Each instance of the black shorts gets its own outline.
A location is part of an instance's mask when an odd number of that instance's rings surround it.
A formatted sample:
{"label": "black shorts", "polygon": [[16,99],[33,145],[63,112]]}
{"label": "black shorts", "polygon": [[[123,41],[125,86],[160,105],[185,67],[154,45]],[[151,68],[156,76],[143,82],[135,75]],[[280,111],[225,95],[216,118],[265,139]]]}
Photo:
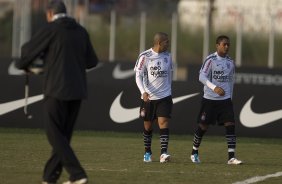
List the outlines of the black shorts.
{"label": "black shorts", "polygon": [[234,117],[233,103],[232,103],[231,99],[221,100],[211,100],[203,98],[201,104],[201,108],[198,117],[198,123],[208,124],[209,125],[213,125],[217,124],[218,125],[222,125],[227,122],[235,122]]}
{"label": "black shorts", "polygon": [[162,117],[171,118],[172,106],[173,106],[172,97],[170,96],[157,100],[149,100],[151,101],[146,103],[142,100],[141,99],[140,114],[140,118],[141,118],[145,121],[152,121],[156,119],[158,118],[156,117]]}

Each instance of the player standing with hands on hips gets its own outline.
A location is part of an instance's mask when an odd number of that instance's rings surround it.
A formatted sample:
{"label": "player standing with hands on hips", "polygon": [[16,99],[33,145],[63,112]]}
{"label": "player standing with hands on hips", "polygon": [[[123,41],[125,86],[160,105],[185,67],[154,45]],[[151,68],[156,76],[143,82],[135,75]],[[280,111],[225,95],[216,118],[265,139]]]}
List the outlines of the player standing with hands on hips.
{"label": "player standing with hands on hips", "polygon": [[45,127],[48,140],[52,148],[51,156],[45,165],[42,184],[55,184],[61,175],[63,167],[69,175],[69,180],[63,184],[86,184],[88,180],[85,170],[83,169],[70,144],[71,139],[76,120],[79,112],[81,100],[87,98],[86,69],[95,67],[98,63],[98,59],[92,46],[87,31],[72,18],[67,15],[65,4],[61,1],[57,0],[50,0],[47,6],[46,16],[48,24],[34,34],[30,41],[23,45],[21,58],[16,65],[18,68],[28,70],[29,65],[39,56],[43,56],[44,68],[44,110],[46,121]]}
{"label": "player standing with hands on hips", "polygon": [[216,38],[216,52],[208,56],[204,62],[201,68],[200,72],[199,79],[204,85],[204,94],[202,99],[200,111],[198,117],[198,126],[195,131],[193,143],[193,147],[191,157],[192,162],[196,163],[200,163],[199,154],[198,150],[200,146],[202,138],[210,125],[224,125],[226,130],[226,138],[228,149],[228,160],[227,164],[233,164],[235,165],[242,164],[242,161],[235,158],[236,139],[235,130],[235,124],[232,97],[234,83],[235,73],[235,68],[233,60],[227,55],[230,45],[230,38],[224,35],[222,35]]}
{"label": "player standing with hands on hips", "polygon": [[159,32],[155,34],[154,39],[153,47],[141,53],[138,58],[134,69],[136,73],[136,83],[140,91],[141,95],[141,99],[140,116],[144,121],[144,127],[143,134],[145,150],[144,158],[144,162],[152,162],[152,153],[151,149],[152,135],[153,129],[152,127],[154,122],[158,123],[160,130],[160,142],[161,146],[160,163],[164,163],[170,161],[170,156],[167,152],[169,140],[169,129],[168,122],[171,116],[172,108],[173,105],[172,100],[171,91],[172,73],[173,69],[171,55],[168,51],[169,43],[168,35],[165,33]]}

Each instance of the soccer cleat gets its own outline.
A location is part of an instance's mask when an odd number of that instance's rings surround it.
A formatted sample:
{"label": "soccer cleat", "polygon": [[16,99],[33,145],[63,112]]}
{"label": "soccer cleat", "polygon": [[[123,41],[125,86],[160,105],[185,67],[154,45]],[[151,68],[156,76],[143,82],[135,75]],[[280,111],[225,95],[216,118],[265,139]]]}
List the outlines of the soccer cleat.
{"label": "soccer cleat", "polygon": [[43,181],[42,184],[57,184],[53,182],[49,182]]}
{"label": "soccer cleat", "polygon": [[160,159],[160,163],[164,163],[170,161],[170,157],[172,156],[168,155],[170,154],[165,153],[161,154]]}
{"label": "soccer cleat", "polygon": [[69,181],[62,183],[65,184],[87,184],[88,181],[87,178],[83,178],[75,181]]}
{"label": "soccer cleat", "polygon": [[230,158],[232,159],[228,160],[227,164],[232,165],[239,165],[243,163],[242,161],[235,158]]}
{"label": "soccer cleat", "polygon": [[195,153],[196,154],[191,155],[191,160],[194,164],[195,163],[199,164],[200,162],[199,155]]}
{"label": "soccer cleat", "polygon": [[152,162],[152,157],[151,159],[152,154],[150,152],[146,152],[144,155],[144,162]]}

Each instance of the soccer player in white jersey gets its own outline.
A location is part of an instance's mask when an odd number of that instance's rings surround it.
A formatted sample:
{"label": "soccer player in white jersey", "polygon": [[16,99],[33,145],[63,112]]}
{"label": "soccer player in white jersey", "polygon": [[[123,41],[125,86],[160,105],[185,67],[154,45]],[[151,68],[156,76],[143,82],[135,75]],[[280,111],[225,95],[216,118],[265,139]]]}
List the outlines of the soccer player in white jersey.
{"label": "soccer player in white jersey", "polygon": [[216,52],[208,56],[204,62],[200,70],[199,78],[200,82],[204,84],[204,94],[202,99],[200,111],[198,117],[198,126],[195,131],[193,142],[193,147],[191,157],[192,162],[196,163],[200,163],[199,154],[198,150],[200,146],[202,138],[210,125],[224,125],[226,130],[226,138],[228,149],[228,159],[227,164],[233,164],[237,165],[243,162],[235,157],[236,138],[235,131],[234,111],[233,108],[232,97],[235,73],[235,68],[233,60],[227,55],[230,45],[230,38],[224,35],[222,35],[216,38]]}
{"label": "soccer player in white jersey", "polygon": [[172,73],[173,69],[171,55],[167,50],[169,46],[169,42],[168,35],[165,33],[159,32],[155,34],[154,39],[153,47],[141,53],[138,58],[134,69],[136,73],[136,83],[140,91],[141,95],[140,117],[144,120],[144,129],[143,134],[145,150],[144,158],[144,162],[151,162],[152,160],[151,141],[152,143],[152,133],[153,129],[152,126],[154,122],[158,123],[160,130],[160,142],[161,146],[160,163],[168,162],[170,160],[170,156],[167,151],[168,147],[169,137],[169,129],[168,122],[171,116],[172,109],[173,103],[172,104],[171,89]]}

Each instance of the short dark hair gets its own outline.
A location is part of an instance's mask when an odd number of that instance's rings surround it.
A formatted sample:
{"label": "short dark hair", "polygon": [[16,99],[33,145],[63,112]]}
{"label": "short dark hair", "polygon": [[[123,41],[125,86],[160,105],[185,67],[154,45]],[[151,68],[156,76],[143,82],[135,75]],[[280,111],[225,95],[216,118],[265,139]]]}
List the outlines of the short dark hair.
{"label": "short dark hair", "polygon": [[154,39],[154,44],[156,44],[162,41],[169,36],[165,33],[163,32],[157,32],[156,34],[155,32]]}
{"label": "short dark hair", "polygon": [[53,11],[54,14],[64,13],[68,12],[66,10],[66,7],[63,1],[61,0],[50,0],[48,4],[46,9],[49,10]]}
{"label": "short dark hair", "polygon": [[219,35],[221,36],[218,36],[216,40],[216,44],[221,44],[219,43],[223,40],[230,40],[228,36],[224,35]]}

